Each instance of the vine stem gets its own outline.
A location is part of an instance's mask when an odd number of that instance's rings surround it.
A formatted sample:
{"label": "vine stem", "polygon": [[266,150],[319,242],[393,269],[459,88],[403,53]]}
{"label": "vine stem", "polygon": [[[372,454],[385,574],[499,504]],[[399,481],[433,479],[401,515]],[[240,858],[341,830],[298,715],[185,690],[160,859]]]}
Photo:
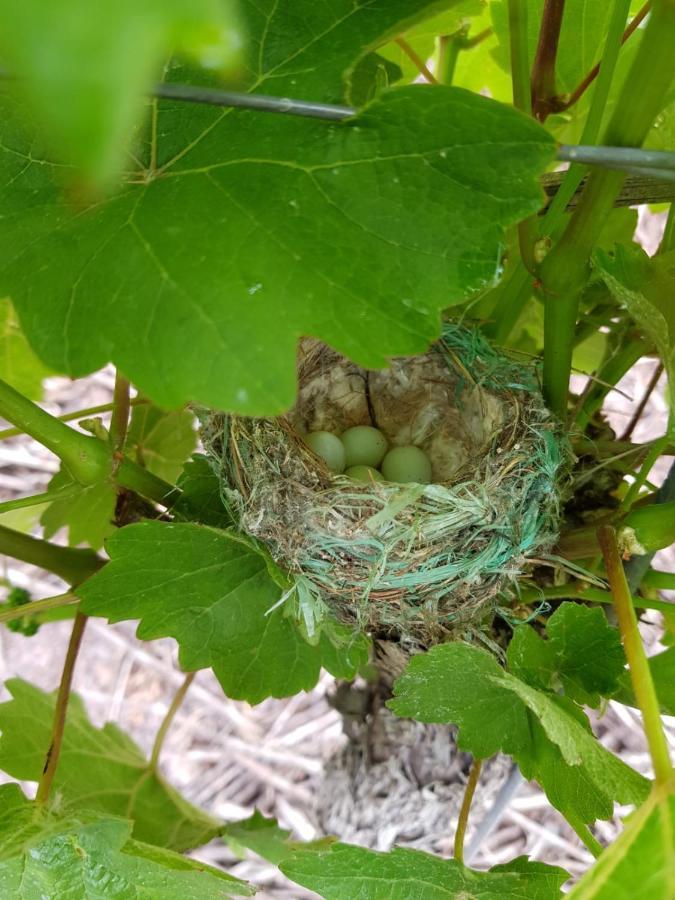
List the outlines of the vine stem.
{"label": "vine stem", "polygon": [[44,769],[38,785],[36,796],[36,803],[42,807],[47,803],[58,764],[61,749],[74,669],[87,620],[86,616],[78,612],[75,618],[67,651],[56,701],[54,717],[50,742],[46,755]]}
{"label": "vine stem", "polygon": [[508,16],[510,51],[510,62],[512,83],[513,101],[514,106],[527,114],[531,113],[530,71],[527,39],[528,31],[528,19],[527,0],[508,0]]}
{"label": "vine stem", "polygon": [[585,823],[575,816],[566,813],[565,818],[577,836],[592,855],[595,858],[599,857],[603,851],[603,847],[596,839],[591,832],[589,828]]}
{"label": "vine stem", "polygon": [[79,598],[71,593],[67,592],[62,594],[49,597],[31,602],[22,606],[5,610],[0,605],[0,623],[4,623],[28,616],[35,615],[49,610],[79,603]]}
{"label": "vine stem", "polygon": [[633,482],[630,486],[619,506],[619,510],[623,512],[629,510],[638,497],[639,492],[645,483],[655,463],[664,452],[669,440],[668,435],[664,435],[651,446],[641,467]]}
{"label": "vine stem", "polygon": [[531,102],[533,115],[542,122],[553,112],[559,108],[560,102],[557,97],[556,84],[556,60],[565,4],[565,0],[545,0],[536,52],[531,75]]}
{"label": "vine stem", "polygon": [[[544,588],[528,588],[521,591],[517,599],[524,604],[536,603],[546,599],[561,599],[578,600],[609,605],[613,603],[612,594],[599,588],[588,587],[584,582],[572,582],[574,583]],[[675,604],[665,601],[653,600],[632,595],[630,599],[633,606],[638,609],[652,609],[663,612],[672,612],[675,608]],[[596,547],[589,549],[588,555],[595,553]]]}
{"label": "vine stem", "polygon": [[464,854],[464,840],[468,824],[468,820],[472,802],[482,767],[483,760],[477,759],[473,759],[465,789],[454,839],[454,859],[463,864]]}
{"label": "vine stem", "polygon": [[164,741],[171,725],[196,675],[196,671],[187,674],[181,685],[175,694],[158,730],[154,741],[149,763],[150,770],[154,772],[157,770],[160,756]]}
{"label": "vine stem", "polygon": [[111,446],[95,437],[86,435],[70,427],[25,397],[5,382],[0,380],[0,414],[58,456],[76,481],[85,485],[95,484],[115,475],[118,484],[154,501],[166,505],[175,500],[179,493],[175,487],[126,458],[120,461],[117,471],[113,474],[113,456]]}
{"label": "vine stem", "polygon": [[[544,354],[544,391],[549,407],[562,420],[566,415],[569,381],[579,297],[589,275],[589,259],[597,238],[620,190],[624,175],[611,169],[592,172],[579,204],[573,213],[561,238],[544,260],[540,273],[545,303]],[[631,147],[642,144],[650,127],[663,106],[672,78],[672,48],[675,41],[675,1],[662,0],[654,5],[635,59],[604,137],[605,144]]]}
{"label": "vine stem", "polygon": [[666,740],[661,721],[659,705],[647,658],[643,646],[634,609],[616,540],[616,531],[610,526],[601,526],[598,530],[598,539],[602,549],[607,574],[611,589],[625,653],[627,658],[633,690],[643,718],[643,724],[654,769],[656,786],[667,784],[673,773]]}
{"label": "vine stem", "polygon": [[[605,63],[605,59],[604,58],[594,66],[574,90],[569,97],[559,109],[560,111],[567,110],[577,102],[597,77]],[[639,26],[651,9],[651,2],[647,2],[636,14],[624,31],[621,40],[621,45],[623,45]]]}
{"label": "vine stem", "polygon": [[121,454],[126,440],[130,409],[130,383],[118,370],[116,374],[113,394],[112,413],[110,424],[110,437],[114,455]]}
{"label": "vine stem", "polygon": [[[88,417],[102,413],[110,412],[113,408],[113,403],[107,403],[82,409],[55,417],[62,422],[67,422],[82,418]],[[0,431],[0,440],[4,440],[10,438],[22,435],[26,433],[22,428],[11,428]],[[130,399],[130,406],[134,407],[138,405],[149,404],[146,398],[138,396]]]}
{"label": "vine stem", "polygon": [[76,586],[94,574],[106,562],[92,550],[59,546],[42,539],[33,537],[0,525],[0,553],[44,569],[57,575],[69,584]]}

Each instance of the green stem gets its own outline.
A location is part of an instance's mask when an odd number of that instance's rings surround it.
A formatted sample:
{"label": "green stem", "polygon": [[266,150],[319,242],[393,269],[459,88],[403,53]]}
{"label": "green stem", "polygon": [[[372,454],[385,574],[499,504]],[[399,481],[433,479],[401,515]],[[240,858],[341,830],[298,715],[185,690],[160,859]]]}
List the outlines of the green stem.
{"label": "green stem", "polygon": [[528,49],[528,21],[527,0],[508,0],[508,14],[510,49],[510,59],[513,99],[513,106],[529,115],[531,112],[530,67]]}
{"label": "green stem", "polygon": [[599,857],[603,851],[602,845],[597,841],[590,831],[589,827],[579,818],[569,813],[565,813],[565,818],[577,836],[592,855],[595,858]]}
{"label": "green stem", "polygon": [[[110,412],[113,407],[113,403],[101,403],[97,406],[89,406],[84,409],[77,409],[73,412],[65,413],[61,416],[55,416],[60,422],[71,422],[75,419],[83,419],[103,413]],[[0,431],[0,441],[4,441],[7,438],[18,437],[26,432],[21,428],[7,428],[3,431]],[[141,406],[145,403],[150,402],[144,397],[133,397],[129,402],[129,406]]]}
{"label": "green stem", "polygon": [[466,26],[456,32],[448,35],[444,35],[439,38],[439,50],[436,76],[439,83],[445,85],[451,85],[453,81],[457,62],[460,53],[463,48],[463,40],[466,36],[467,30]]}
{"label": "green stem", "polygon": [[645,732],[654,769],[656,786],[668,784],[673,772],[660,716],[660,709],[647,659],[642,642],[635,613],[617,545],[615,530],[609,526],[600,526],[598,536],[603,552],[607,574],[611,588],[634,693],[642,715]]}
{"label": "green stem", "polygon": [[640,491],[647,479],[652,468],[664,451],[668,443],[668,435],[664,435],[651,446],[639,472],[630,486],[620,505],[619,510],[624,511],[629,510],[638,497]]}
{"label": "green stem", "polygon": [[[630,8],[630,0],[615,0],[602,55],[602,64],[580,140],[581,144],[594,144],[598,137],[623,38],[623,32]],[[541,226],[541,235],[552,235],[564,220],[567,207],[584,177],[585,167],[571,164],[556,195],[549,206]]]}
{"label": "green stem", "polygon": [[71,585],[77,585],[91,576],[106,562],[91,550],[65,547],[53,544],[45,540],[33,537],[0,525],[0,553],[52,572]]}
{"label": "green stem", "polygon": [[151,771],[156,772],[158,767],[161,752],[163,744],[169,729],[180,707],[184,700],[188,690],[197,673],[195,671],[187,674],[182,684],[174,696],[172,701],[157,732],[148,765]]}
{"label": "green stem", "polygon": [[[574,334],[580,294],[588,278],[589,258],[599,234],[620,190],[625,175],[616,171],[596,170],[590,176],[580,202],[573,213],[560,240],[545,259],[541,269],[541,278],[545,300],[545,314],[544,391],[550,408],[561,419],[565,419]],[[655,3],[632,67],[620,95],[618,104],[604,136],[604,144],[632,147],[640,146],[665,101],[672,78],[672,48],[675,41],[675,3],[671,0]]]}
{"label": "green stem", "polygon": [[48,503],[56,500],[67,499],[80,493],[81,489],[80,485],[72,485],[62,489],[24,497],[15,498],[11,500],[0,502],[0,514],[2,514],[17,509],[28,508]]}
{"label": "green stem", "polygon": [[659,254],[665,253],[675,248],[675,203],[671,203],[669,209],[663,235],[658,250]]}
{"label": "green stem", "polygon": [[482,767],[482,760],[478,759],[473,759],[465,789],[457,825],[454,842],[454,858],[457,862],[462,863],[464,856],[464,841],[472,802]]}
{"label": "green stem", "polygon": [[122,452],[125,444],[130,410],[130,382],[117,371],[115,380],[111,421],[110,422],[110,437],[114,455]]}
{"label": "green stem", "polygon": [[608,394],[624,375],[631,369],[634,364],[653,348],[640,335],[633,335],[631,339],[620,339],[620,344],[616,352],[607,359],[597,373],[597,380],[591,386],[575,419],[575,429],[581,432],[585,431],[594,414],[599,410]]}
{"label": "green stem", "polygon": [[[611,594],[598,588],[588,587],[585,582],[573,582],[569,584],[544,588],[530,588],[522,589],[517,597],[518,602],[529,605],[548,599],[561,599],[578,600],[609,605],[613,602]],[[630,598],[634,607],[638,609],[652,609],[662,612],[675,612],[675,604],[664,601],[651,600],[634,596]]]}
{"label": "green stem", "polygon": [[658,590],[675,590],[675,573],[666,572],[650,569],[645,575],[641,583],[643,587]]}
{"label": "green stem", "polygon": [[110,448],[97,439],[76,431],[43,410],[36,404],[29,400],[5,382],[0,380],[0,415],[24,431],[57,455],[75,480],[86,485],[102,480],[110,470],[111,462]]}
{"label": "green stem", "polygon": [[518,321],[528,300],[532,295],[532,277],[521,259],[511,273],[503,282],[498,293],[495,311],[495,325],[491,328],[486,328],[486,333],[498,344],[505,344]]}
{"label": "green stem", "polygon": [[50,743],[47,751],[43,773],[38,785],[35,801],[38,805],[43,806],[47,803],[59,759],[74,669],[86,623],[87,617],[78,612],[75,619],[67,652],[57,696]]}
{"label": "green stem", "polygon": [[0,603],[0,623],[4,623],[29,616],[37,615],[47,611],[79,603],[79,598],[69,592],[39,600],[33,601],[25,605],[4,610]]}
{"label": "green stem", "polygon": [[[111,447],[97,438],[82,434],[46,412],[4,382],[0,380],[0,414],[56,454],[61,460],[75,480],[86,485],[106,480],[113,475],[113,456]],[[166,505],[177,497],[177,489],[130,460],[123,458],[116,473],[116,481],[121,486],[134,491],[151,500]]]}

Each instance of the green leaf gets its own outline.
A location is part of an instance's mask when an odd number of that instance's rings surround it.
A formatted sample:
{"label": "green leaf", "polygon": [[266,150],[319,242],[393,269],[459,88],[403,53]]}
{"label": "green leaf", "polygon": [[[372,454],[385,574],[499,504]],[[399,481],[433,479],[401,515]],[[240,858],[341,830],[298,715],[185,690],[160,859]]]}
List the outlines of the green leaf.
{"label": "green leaf", "polygon": [[505,672],[489,653],[466,644],[453,643],[438,646],[426,653],[412,658],[405,672],[395,684],[395,697],[388,704],[396,714],[428,722],[457,724],[460,730],[458,745],[478,758],[487,758],[500,750],[516,758],[525,777],[538,780],[553,805],[566,815],[585,822],[612,817],[614,801],[637,804],[645,796],[648,784],[645,779],[610,753],[594,738],[584,714],[572,701],[538,689]]}
{"label": "green leaf", "polygon": [[313,647],[305,641],[283,606],[270,612],[282,595],[282,589],[271,576],[266,558],[234,533],[188,523],[174,524],[147,522],[120,529],[106,543],[112,561],[77,590],[87,615],[107,616],[111,622],[140,618],[137,635],[143,640],[169,636],[178,640],[180,665],[186,672],[211,667],[228,697],[257,703],[270,696],[282,698],[313,687],[318,678],[323,653],[321,644]]}
{"label": "green leaf", "polygon": [[167,850],[130,840],[131,822],[116,818],[97,818],[84,811],[60,820],[26,799],[16,784],[0,786],[0,895],[15,900],[35,900],[39,898],[67,898],[71,900],[97,900],[114,897],[123,900],[215,900],[228,896],[251,895],[254,891],[250,886],[217,869]]}
{"label": "green leaf", "polygon": [[[543,195],[535,177],[553,157],[554,141],[536,122],[507,107],[459,89],[415,86],[388,91],[356,118],[338,124],[278,117],[235,110],[217,112],[171,103],[160,104],[158,172],[143,164],[117,196],[78,213],[64,207],[50,166],[17,134],[7,109],[0,153],[0,183],[9,184],[0,201],[0,285],[11,293],[25,331],[37,353],[52,366],[71,375],[82,375],[112,360],[161,407],[178,407],[188,400],[249,415],[276,414],[288,408],[296,391],[295,358],[298,335],[314,334],[366,367],[383,366],[391,355],[422,352],[439,333],[440,311],[498,278],[504,227],[538,210]],[[274,77],[263,82],[272,91],[288,86]],[[414,213],[424,203],[423,217]]]}
{"label": "green leaf", "polygon": [[618,630],[609,626],[602,610],[597,607],[590,608],[576,603],[563,603],[549,619],[546,629],[548,640],[544,642],[530,626],[517,627],[507,653],[510,670],[532,686],[562,692],[578,703],[597,707],[602,697],[610,696],[616,691],[620,677],[624,674],[625,659]]}
{"label": "green leaf", "polygon": [[40,361],[33,352],[20,328],[16,314],[8,298],[0,298],[0,378],[13,386],[16,390],[32,399],[39,400],[42,396],[42,380],[52,373]]}
{"label": "green leaf", "polygon": [[40,520],[44,530],[44,538],[50,538],[64,527],[68,529],[68,542],[71,547],[86,543],[95,550],[101,548],[105,540],[116,529],[113,521],[117,498],[117,491],[113,482],[105,481],[85,486],[75,481],[63,467],[50,480],[48,490],[56,493],[62,492],[63,496],[52,501],[43,512]]}
{"label": "green leaf", "polygon": [[57,4],[47,0],[0,0],[0,52],[6,65],[17,79],[12,88],[20,99],[26,99],[45,132],[47,142],[61,162],[74,166],[88,187],[103,187],[123,164],[133,130],[147,104],[144,96],[160,76],[166,57],[173,49],[186,53],[211,68],[229,67],[236,61],[242,41],[234,15],[232,0],[144,0],[141,11],[136,0],[61,0]]}
{"label": "green leaf", "polygon": [[[630,314],[648,338],[652,340],[664,364],[671,385],[675,384],[675,306],[671,299],[675,290],[675,250],[649,258],[638,245],[616,245],[613,257],[600,250],[595,253],[595,263],[600,275],[618,301],[624,304]],[[675,392],[671,391],[669,430],[671,434],[675,434]]]}
{"label": "green leaf", "polygon": [[170,483],[174,483],[180,474],[185,462],[195,448],[197,441],[194,416],[189,410],[177,410],[165,412],[149,404],[135,406],[132,412],[126,444],[126,453],[155,475]]}
{"label": "green leaf", "polygon": [[195,454],[185,464],[176,485],[182,490],[182,497],[177,509],[171,511],[191,520],[196,519],[201,523],[219,528],[227,528],[233,524],[231,516],[221,500],[220,483],[208,458],[201,454]]}
{"label": "green leaf", "polygon": [[591,869],[587,871],[567,896],[572,900],[670,900],[675,894],[675,784],[653,789],[647,801],[629,817],[625,828],[616,841],[605,850]]}
{"label": "green leaf", "polygon": [[243,856],[246,848],[276,865],[299,852],[308,853],[322,851],[334,843],[335,839],[329,836],[310,842],[301,842],[289,839],[291,832],[280,828],[275,820],[264,816],[257,810],[247,819],[232,823],[221,830],[221,836],[233,851]]}
{"label": "green leaf", "polygon": [[253,0],[244,0],[243,8],[251,50],[249,57],[251,89],[255,91],[332,102],[342,101],[346,98],[345,83],[349,82],[350,71],[363,56],[456,0],[371,0],[367,3],[335,0],[328,4],[318,4],[312,0],[265,0],[262,4]]}
{"label": "green leaf", "polygon": [[487,872],[476,872],[453,860],[445,860],[416,850],[397,848],[388,853],[381,853],[352,845],[335,844],[323,852],[301,852],[296,856],[281,863],[280,868],[288,878],[314,891],[327,900],[411,900],[448,900],[452,898],[466,900],[550,900],[560,897],[560,888],[569,876],[564,870],[520,857],[507,865],[498,866]]}
{"label": "green leaf", "polygon": [[[71,694],[61,754],[53,785],[61,797],[62,808],[73,812],[85,808],[98,812],[133,819],[134,838],[179,850],[189,849],[205,843],[219,832],[220,823],[186,801],[157,773],[150,770],[146,759],[136,744],[111,722],[99,730],[88,719],[81,698]],[[0,705],[0,768],[17,779],[37,782],[40,778],[50,737],[55,697],[20,679],[12,679],[5,683],[13,699]]]}

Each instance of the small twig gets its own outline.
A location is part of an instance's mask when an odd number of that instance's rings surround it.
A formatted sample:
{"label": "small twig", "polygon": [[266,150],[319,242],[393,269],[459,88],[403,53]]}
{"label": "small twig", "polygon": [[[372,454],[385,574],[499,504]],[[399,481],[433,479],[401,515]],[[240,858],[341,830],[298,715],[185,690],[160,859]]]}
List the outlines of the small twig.
{"label": "small twig", "polygon": [[632,435],[635,428],[643,413],[651,395],[657,384],[664,370],[664,366],[663,362],[659,362],[656,366],[638,405],[633,414],[625,430],[618,440],[623,441],[628,441]]}
{"label": "small twig", "polygon": [[673,773],[667,744],[661,720],[659,704],[640,633],[617,543],[615,530],[610,526],[601,526],[598,530],[598,539],[602,548],[605,566],[612,593],[623,644],[635,697],[642,714],[644,729],[654,769],[656,786],[668,784]]}
{"label": "small twig", "polygon": [[454,845],[454,859],[462,864],[464,857],[464,840],[467,828],[469,815],[472,802],[482,767],[482,760],[478,759],[474,759],[472,763],[465,789],[455,834]]}
{"label": "small twig", "polygon": [[[598,62],[589,72],[574,90],[569,97],[562,105],[558,107],[558,111],[563,111],[568,109],[575,104],[590,86],[597,77],[602,63]],[[622,37],[621,44],[623,45],[634,32],[647,15],[651,7],[651,2],[647,2],[638,12],[626,28]]]}
{"label": "small twig", "polygon": [[42,776],[39,782],[35,799],[37,804],[44,806],[48,800],[52,784],[59,760],[74,669],[86,623],[87,617],[78,612],[75,618],[67,651],[56,701],[50,744],[47,751]]}
{"label": "small twig", "polygon": [[428,68],[423,60],[403,37],[397,37],[395,42],[413,63],[423,77],[431,84],[437,85],[438,81],[432,72]]}
{"label": "small twig", "polygon": [[5,610],[0,603],[0,623],[4,623],[28,616],[36,615],[49,610],[79,603],[79,598],[71,593],[67,592],[62,594],[49,597]]}
{"label": "small twig", "polygon": [[153,772],[157,770],[160,756],[163,744],[169,729],[183,701],[191,684],[195,677],[196,672],[188,673],[174,697],[167,711],[157,732],[153,746],[149,762],[149,769]]}
{"label": "small twig", "polygon": [[564,11],[565,0],[545,0],[537,47],[531,75],[531,103],[533,115],[540,121],[544,122],[550,113],[558,111],[561,102],[556,91],[556,64],[559,40]]}
{"label": "small twig", "polygon": [[115,379],[110,427],[110,435],[113,452],[117,457],[122,453],[125,444],[129,420],[130,406],[130,383],[118,370]]}

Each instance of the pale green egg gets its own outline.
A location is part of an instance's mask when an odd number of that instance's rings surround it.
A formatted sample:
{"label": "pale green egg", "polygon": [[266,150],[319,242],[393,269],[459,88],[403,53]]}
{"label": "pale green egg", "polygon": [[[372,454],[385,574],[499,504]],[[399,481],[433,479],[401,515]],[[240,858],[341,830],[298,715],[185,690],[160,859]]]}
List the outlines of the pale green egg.
{"label": "pale green egg", "polygon": [[344,473],[346,476],[358,481],[366,483],[379,482],[385,481],[383,475],[376,469],[370,466],[364,465],[355,465],[346,469]]}
{"label": "pale green egg", "polygon": [[431,463],[426,453],[416,446],[404,446],[394,448],[387,453],[382,463],[381,470],[386,480],[401,483],[412,483],[427,484],[431,482],[432,472]]}
{"label": "pale green egg", "polygon": [[336,474],[342,473],[345,468],[345,450],[340,438],[330,432],[324,431],[315,431],[303,436],[304,443],[318,456],[323,459],[329,469]]}
{"label": "pale green egg", "polygon": [[388,448],[388,441],[379,429],[366,425],[350,427],[340,436],[345,449],[347,467],[362,466],[378,467],[382,461]]}

